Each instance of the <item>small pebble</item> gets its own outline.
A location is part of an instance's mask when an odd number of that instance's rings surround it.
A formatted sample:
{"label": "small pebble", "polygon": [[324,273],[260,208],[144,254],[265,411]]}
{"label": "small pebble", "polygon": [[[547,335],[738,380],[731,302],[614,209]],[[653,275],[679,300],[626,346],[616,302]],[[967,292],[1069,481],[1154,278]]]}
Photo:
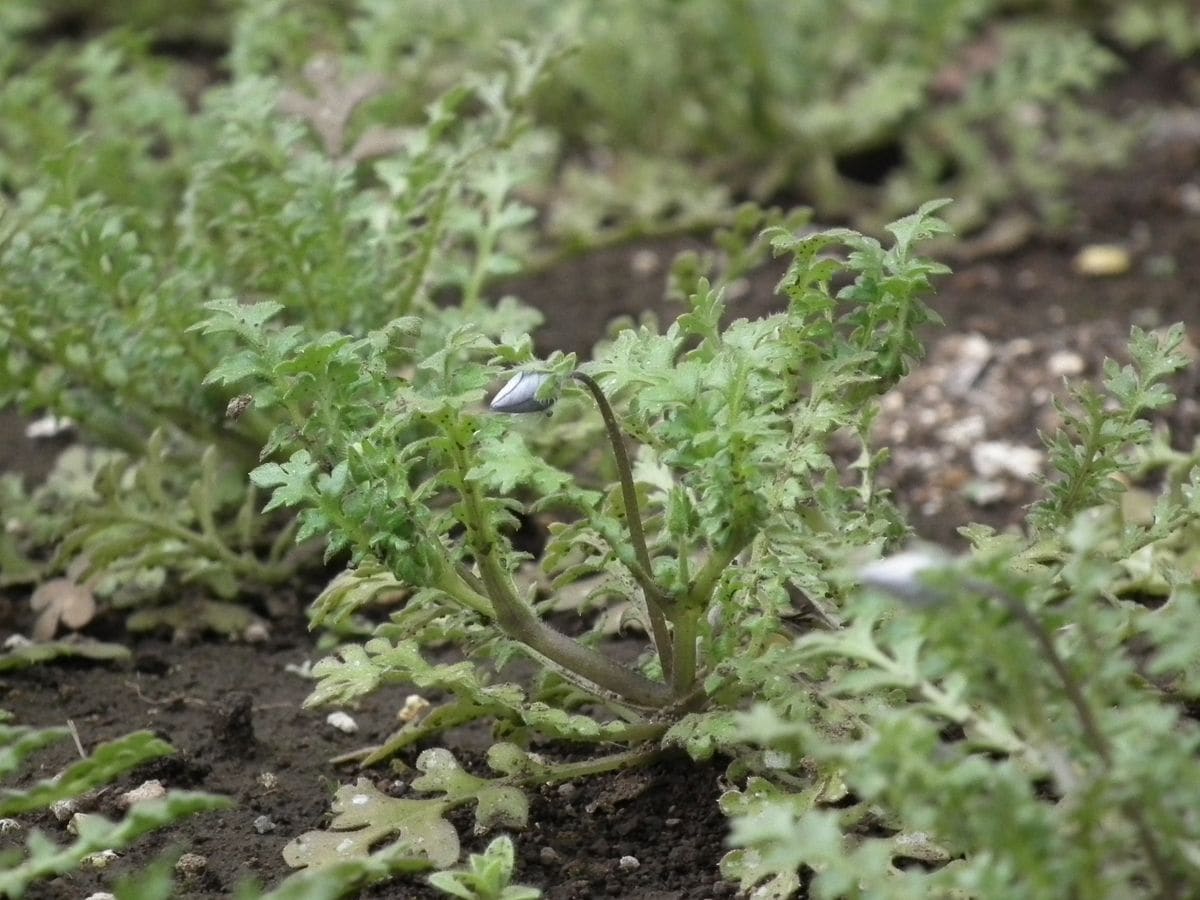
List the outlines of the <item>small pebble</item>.
{"label": "small pebble", "polygon": [[664,824],[669,827],[673,827],[677,826],[683,822],[681,818],[672,817],[664,820]]}
{"label": "small pebble", "polygon": [[551,847],[547,846],[541,848],[539,852],[539,859],[543,865],[556,865],[562,861],[561,855]]}
{"label": "small pebble", "polygon": [[276,790],[279,785],[279,778],[272,772],[262,772],[257,777],[257,782],[260,788],[268,792]]}
{"label": "small pebble", "polygon": [[1047,361],[1047,368],[1051,375],[1062,377],[1079,375],[1085,370],[1085,360],[1080,354],[1070,351],[1059,351],[1052,354]]}
{"label": "small pebble", "polygon": [[9,650],[17,650],[31,645],[33,641],[24,635],[14,633],[4,640],[3,645],[4,649]]}
{"label": "small pebble", "polygon": [[0,818],[0,834],[11,834],[19,832],[23,826],[15,819],[11,818]]}
{"label": "small pebble", "polygon": [[256,644],[261,644],[266,642],[270,636],[269,630],[265,623],[259,622],[253,622],[244,629],[242,636],[247,643]]}
{"label": "small pebble", "polygon": [[1194,215],[1200,215],[1200,184],[1193,182],[1187,182],[1179,188],[1177,196],[1180,206],[1187,212]]}
{"label": "small pebble", "polygon": [[160,781],[156,779],[147,781],[135,788],[120,795],[117,799],[118,804],[126,809],[136,804],[149,800],[163,798],[166,794],[166,790]]}
{"label": "small pebble", "polygon": [[326,719],[326,723],[332,727],[346,734],[355,734],[358,730],[358,726],[355,720],[349,715],[342,711],[337,711],[329,714]]}
{"label": "small pebble", "polygon": [[84,857],[82,861],[85,865],[94,869],[101,870],[105,869],[120,858],[114,850],[108,849]]}
{"label": "small pebble", "polygon": [[968,484],[964,490],[964,494],[969,502],[976,506],[985,507],[998,503],[1005,499],[1008,493],[1008,488],[1003,482],[990,480],[977,480]]}
{"label": "small pebble", "polygon": [[32,422],[26,427],[25,436],[31,440],[55,438],[71,430],[75,426],[71,419],[64,417],[57,417],[53,415],[47,415]]}
{"label": "small pebble", "polygon": [[96,892],[87,896],[84,900],[117,900],[114,894],[106,892]]}
{"label": "small pebble", "polygon": [[634,274],[643,277],[655,274],[661,266],[661,261],[658,253],[648,249],[642,249],[633,253],[630,259],[630,267]]}
{"label": "small pebble", "polygon": [[1073,265],[1076,272],[1087,277],[1111,277],[1125,274],[1131,268],[1131,256],[1128,250],[1117,244],[1095,244],[1082,248],[1074,259]]}
{"label": "small pebble", "polygon": [[1002,441],[990,441],[977,444],[971,449],[971,460],[974,468],[978,475],[985,479],[993,479],[999,476],[1007,475],[1023,481],[1032,481],[1040,473],[1044,457],[1043,452],[1035,448]]}
{"label": "small pebble", "polygon": [[76,802],[70,799],[56,801],[51,805],[50,809],[56,820],[62,823],[68,822],[76,813],[78,809]]}
{"label": "small pebble", "polygon": [[397,715],[397,720],[402,723],[406,724],[414,721],[422,717],[431,705],[429,701],[420,695],[412,694],[407,696],[403,706]]}
{"label": "small pebble", "polygon": [[640,867],[640,861],[635,857],[631,855],[626,855],[621,857],[618,863],[619,868],[623,870],[634,870]]}
{"label": "small pebble", "polygon": [[557,794],[564,799],[571,799],[577,794],[578,788],[573,783],[565,782],[557,787]]}
{"label": "small pebble", "polygon": [[194,878],[200,875],[207,869],[208,861],[206,857],[195,853],[185,853],[179,857],[174,867],[177,874],[185,878]]}
{"label": "small pebble", "polygon": [[266,834],[274,831],[277,826],[269,816],[265,815],[261,815],[254,819],[253,826],[254,830],[259,834]]}

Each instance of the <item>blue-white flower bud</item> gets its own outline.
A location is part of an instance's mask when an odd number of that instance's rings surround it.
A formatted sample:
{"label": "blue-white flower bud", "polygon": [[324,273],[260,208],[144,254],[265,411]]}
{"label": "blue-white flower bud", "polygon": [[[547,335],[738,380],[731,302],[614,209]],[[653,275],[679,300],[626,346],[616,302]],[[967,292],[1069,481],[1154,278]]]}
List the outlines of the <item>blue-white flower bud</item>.
{"label": "blue-white flower bud", "polygon": [[553,405],[553,399],[546,401],[538,400],[538,392],[552,377],[547,373],[517,372],[491,400],[490,407],[493,411],[504,413],[528,413],[545,411]]}
{"label": "blue-white flower bud", "polygon": [[944,603],[950,598],[944,589],[929,584],[926,579],[930,575],[944,571],[953,565],[953,559],[937,548],[920,547],[907,550],[872,562],[859,569],[858,576],[862,585],[883,592],[903,602],[916,607],[927,607]]}

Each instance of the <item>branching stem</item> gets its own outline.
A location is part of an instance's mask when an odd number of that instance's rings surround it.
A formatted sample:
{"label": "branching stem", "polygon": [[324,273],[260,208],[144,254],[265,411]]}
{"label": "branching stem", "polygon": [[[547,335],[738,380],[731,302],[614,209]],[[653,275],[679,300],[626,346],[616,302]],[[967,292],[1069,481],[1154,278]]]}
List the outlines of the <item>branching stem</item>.
{"label": "branching stem", "polygon": [[666,685],[653,681],[546,625],[518,595],[496,551],[498,538],[484,508],[484,502],[476,485],[466,478],[469,467],[455,436],[449,435],[456,448],[452,453],[458,474],[458,488],[464,504],[470,543],[487,597],[479,597],[467,581],[452,571],[443,572],[448,593],[464,603],[475,594],[475,605],[486,604],[493,611],[494,619],[504,632],[549,662],[557,673],[588,692],[644,709],[658,709],[670,703],[671,695]]}
{"label": "branching stem", "polygon": [[734,529],[728,536],[726,542],[711,555],[699,571],[673,621],[675,627],[673,653],[675,665],[671,678],[672,688],[676,697],[686,696],[692,689],[695,682],[697,670],[697,651],[696,646],[700,616],[709,605],[718,581],[728,567],[749,543],[752,538],[752,532],[744,529]]}

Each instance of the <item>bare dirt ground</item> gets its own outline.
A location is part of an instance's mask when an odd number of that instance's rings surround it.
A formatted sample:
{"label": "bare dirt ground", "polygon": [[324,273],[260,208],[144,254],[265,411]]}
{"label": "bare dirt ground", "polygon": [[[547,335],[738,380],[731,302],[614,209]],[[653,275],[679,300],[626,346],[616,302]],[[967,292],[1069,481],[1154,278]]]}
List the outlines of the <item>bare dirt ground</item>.
{"label": "bare dirt ground", "polygon": [[[1096,377],[1102,358],[1120,354],[1132,323],[1151,326],[1183,320],[1194,343],[1200,343],[1200,116],[1196,71],[1144,62],[1110,93],[1109,104],[1127,114],[1150,96],[1180,105],[1159,119],[1124,171],[1081,178],[1071,192],[1078,218],[1065,232],[1002,248],[980,240],[949,252],[955,273],[941,283],[933,304],[947,322],[931,335],[929,357],[884,404],[879,438],[894,449],[887,475],[922,536],[951,543],[970,520],[1009,525],[1035,494],[1034,477],[1045,470],[1037,431],[1054,427],[1052,398],[1063,393],[1064,379]],[[325,711],[300,711],[309,683],[286,668],[319,657],[302,612],[311,584],[275,606],[268,639],[262,644],[232,644],[199,637],[185,643],[124,634],[120,618],[107,615],[89,627],[95,635],[131,645],[135,662],[127,668],[59,662],[0,677],[0,704],[20,722],[43,726],[73,720],[85,746],[145,727],[173,742],[179,754],[136,773],[121,788],[155,777],[173,787],[200,788],[229,795],[237,806],[143,840],[107,873],[81,875],[36,888],[29,897],[82,898],[172,846],[205,856],[208,867],[179,885],[179,897],[224,897],[247,877],[269,885],[288,873],[279,851],[290,838],[325,821],[333,788],[357,774],[329,763],[331,757],[380,740],[390,731],[406,690],[381,693],[353,712],[361,730],[351,737],[325,725]],[[594,778],[566,788],[553,788],[534,800],[531,829],[517,837],[520,881],[541,886],[549,898],[697,898],[733,896],[717,872],[725,828],[715,805],[722,769],[677,759],[641,772]],[[660,301],[666,268],[680,241],[605,250],[505,288],[546,311],[541,347],[586,351],[615,315],[672,311]],[[23,422],[8,414],[0,419],[0,467],[40,478],[59,445],[25,440]],[[1117,244],[1130,254],[1127,272],[1090,278],[1075,267],[1079,252],[1094,244]],[[735,315],[757,316],[776,307],[774,268],[751,277],[733,307]],[[1171,421],[1175,446],[1192,446],[1199,408],[1194,379],[1184,379]],[[25,595],[0,594],[0,637],[30,628]],[[370,892],[379,897],[435,896],[417,882],[396,882]],[[468,760],[477,760],[484,736],[452,733],[448,745]],[[72,747],[40,755],[40,778],[71,761]],[[385,791],[403,790],[405,774],[379,770],[368,773]],[[36,823],[60,839],[63,827],[48,816]],[[113,803],[112,793],[94,799],[100,811]],[[265,815],[273,828],[255,827]]]}

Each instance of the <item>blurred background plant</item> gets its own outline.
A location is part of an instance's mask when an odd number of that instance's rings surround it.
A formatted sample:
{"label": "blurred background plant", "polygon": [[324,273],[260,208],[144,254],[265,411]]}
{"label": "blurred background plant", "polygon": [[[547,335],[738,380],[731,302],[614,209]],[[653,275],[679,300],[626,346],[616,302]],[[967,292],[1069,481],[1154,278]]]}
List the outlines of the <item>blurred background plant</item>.
{"label": "blurred background plant", "polygon": [[551,156],[535,193],[553,238],[587,245],[598,237],[709,225],[734,198],[787,199],[814,205],[821,217],[855,218],[857,226],[877,226],[934,195],[957,197],[956,226],[981,225],[995,205],[1017,200],[1057,219],[1066,213],[1057,200],[1067,168],[1114,163],[1128,141],[1127,126],[1089,106],[1087,96],[1149,44],[1182,58],[1200,50],[1200,13],[1186,0],[1095,0],[925,0],[921,3],[803,0],[659,0],[594,4],[585,1],[522,0],[500,6],[480,0],[307,0],[183,5],[58,2],[42,4],[21,0],[7,16],[36,20],[41,34],[66,27],[83,36],[118,27],[145,37],[158,55],[191,58],[190,69],[240,80],[255,75],[297,75],[317,53],[336,56],[349,72],[379,72],[405,87],[372,105],[379,116],[412,116],[470,72],[487,67],[503,40],[560,40],[575,50],[532,94],[532,111]]}

